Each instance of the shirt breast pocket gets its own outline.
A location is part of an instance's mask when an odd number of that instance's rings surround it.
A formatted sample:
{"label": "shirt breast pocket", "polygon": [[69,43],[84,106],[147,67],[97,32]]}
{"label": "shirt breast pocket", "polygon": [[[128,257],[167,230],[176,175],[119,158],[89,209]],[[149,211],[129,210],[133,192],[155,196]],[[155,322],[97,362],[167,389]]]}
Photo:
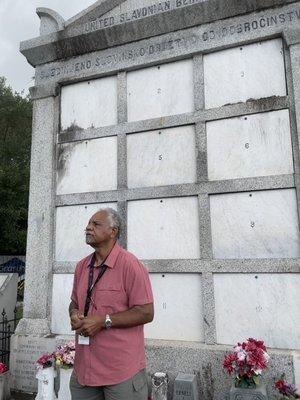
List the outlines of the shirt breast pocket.
{"label": "shirt breast pocket", "polygon": [[104,312],[108,313],[122,311],[124,308],[124,294],[120,285],[109,285],[105,286],[99,287],[95,289],[95,301],[97,308],[102,308]]}

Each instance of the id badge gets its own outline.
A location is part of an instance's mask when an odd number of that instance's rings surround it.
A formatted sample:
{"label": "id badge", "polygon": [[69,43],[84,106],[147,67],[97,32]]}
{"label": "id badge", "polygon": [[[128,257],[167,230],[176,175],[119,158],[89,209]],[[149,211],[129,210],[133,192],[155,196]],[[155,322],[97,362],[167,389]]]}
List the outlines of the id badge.
{"label": "id badge", "polygon": [[79,335],[78,338],[78,344],[81,345],[89,345],[90,343],[90,338],[88,337],[83,336]]}

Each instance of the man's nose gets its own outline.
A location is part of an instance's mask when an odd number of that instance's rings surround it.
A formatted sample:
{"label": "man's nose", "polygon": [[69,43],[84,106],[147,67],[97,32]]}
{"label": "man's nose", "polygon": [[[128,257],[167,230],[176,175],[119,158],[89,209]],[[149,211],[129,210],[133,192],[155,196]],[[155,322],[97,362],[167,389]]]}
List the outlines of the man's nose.
{"label": "man's nose", "polygon": [[90,222],[88,222],[87,227],[86,225],[85,231],[88,231],[92,229],[92,226]]}

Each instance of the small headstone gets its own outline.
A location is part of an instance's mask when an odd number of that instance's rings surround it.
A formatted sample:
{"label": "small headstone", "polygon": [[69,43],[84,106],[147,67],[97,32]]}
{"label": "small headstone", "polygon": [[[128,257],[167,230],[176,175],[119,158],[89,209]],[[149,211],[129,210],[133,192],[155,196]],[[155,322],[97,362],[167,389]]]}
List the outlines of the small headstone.
{"label": "small headstone", "polygon": [[173,400],[199,400],[198,392],[198,388],[196,380],[196,376],[192,374],[189,374],[179,373],[176,378],[174,382],[174,391]]}

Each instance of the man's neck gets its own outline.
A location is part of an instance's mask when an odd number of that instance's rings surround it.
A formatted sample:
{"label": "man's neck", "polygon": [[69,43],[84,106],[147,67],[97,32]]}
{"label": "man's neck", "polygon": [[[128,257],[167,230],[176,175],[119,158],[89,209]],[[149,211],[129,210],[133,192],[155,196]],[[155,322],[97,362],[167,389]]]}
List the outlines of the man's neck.
{"label": "man's neck", "polygon": [[95,263],[96,265],[100,265],[107,257],[111,251],[114,246],[116,242],[116,241],[112,242],[111,242],[99,245],[99,247],[95,248],[95,254],[96,258]]}

